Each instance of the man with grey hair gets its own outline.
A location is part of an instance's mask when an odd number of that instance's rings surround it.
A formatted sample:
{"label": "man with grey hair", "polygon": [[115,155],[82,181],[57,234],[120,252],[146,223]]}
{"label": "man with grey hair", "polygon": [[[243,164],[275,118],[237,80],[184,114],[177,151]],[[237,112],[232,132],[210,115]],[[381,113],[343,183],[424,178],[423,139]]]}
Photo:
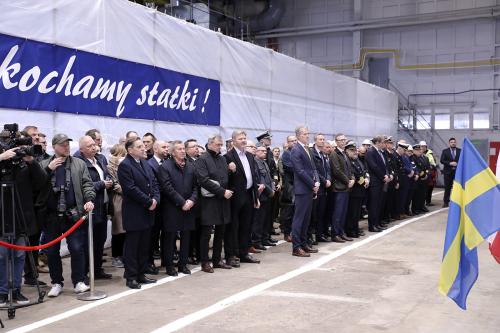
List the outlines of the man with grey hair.
{"label": "man with grey hair", "polygon": [[248,252],[251,230],[252,213],[253,207],[258,208],[259,204],[258,197],[264,188],[264,185],[260,184],[257,177],[255,161],[253,155],[245,151],[247,143],[246,136],[246,132],[239,130],[235,130],[232,134],[233,148],[225,156],[228,167],[230,171],[229,176],[229,188],[234,194],[231,200],[231,222],[228,228],[225,239],[225,247],[226,263],[234,267],[239,267],[238,257],[240,262],[251,263],[260,263],[260,261],[252,257]]}
{"label": "man with grey hair", "polygon": [[214,268],[232,269],[232,267],[224,262],[221,257],[225,226],[230,223],[230,200],[233,194],[229,187],[228,166],[224,157],[220,154],[223,143],[221,135],[214,135],[208,138],[207,147],[207,151],[202,154],[195,162],[196,176],[201,189],[200,207],[201,211],[200,259],[202,271],[209,273],[215,272],[209,262],[209,243],[211,236],[213,226],[215,226],[213,245],[213,249],[212,260]]}
{"label": "man with grey hair", "polygon": [[295,210],[292,225],[292,234],[293,250],[292,255],[302,257],[309,257],[311,253],[316,253],[319,251],[309,246],[307,242],[307,232],[311,215],[313,200],[317,194],[320,184],[316,169],[308,146],[309,134],[308,128],[304,126],[298,126],[295,131],[298,142],[292,149],[291,154],[291,159],[294,175]]}

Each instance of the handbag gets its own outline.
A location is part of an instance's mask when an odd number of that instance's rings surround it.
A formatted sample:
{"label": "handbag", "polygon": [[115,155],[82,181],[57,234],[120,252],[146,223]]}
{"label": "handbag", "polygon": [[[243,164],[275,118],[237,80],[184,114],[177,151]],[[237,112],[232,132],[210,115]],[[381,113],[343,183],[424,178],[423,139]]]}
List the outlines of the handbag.
{"label": "handbag", "polygon": [[[201,188],[201,193],[202,197],[209,198],[214,197],[215,195],[215,194],[202,187]],[[210,179],[208,180],[215,184],[219,186],[220,186],[220,183],[217,181]]]}

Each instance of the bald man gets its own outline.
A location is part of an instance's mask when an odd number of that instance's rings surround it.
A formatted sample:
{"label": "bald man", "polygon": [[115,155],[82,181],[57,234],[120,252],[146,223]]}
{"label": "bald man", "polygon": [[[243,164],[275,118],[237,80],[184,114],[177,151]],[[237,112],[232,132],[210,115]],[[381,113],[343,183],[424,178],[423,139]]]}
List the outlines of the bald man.
{"label": "bald man", "polygon": [[[151,231],[151,239],[150,244],[148,273],[155,275],[158,273],[158,269],[154,263],[154,258],[160,256],[163,264],[164,257],[163,240],[161,236],[163,232],[163,225],[161,213],[159,209],[155,211],[155,222]],[[169,143],[162,140],[156,140],[153,144],[153,154],[152,158],[148,159],[147,162],[152,168],[156,178],[158,179],[158,174],[160,167],[167,159],[169,155]]]}
{"label": "bald man", "polygon": [[[79,151],[73,156],[83,160],[87,167],[91,179],[93,183],[96,196],[94,201],[93,222],[94,271],[96,279],[111,279],[112,275],[104,272],[102,265],[103,250],[107,235],[107,216],[109,201],[110,201],[108,191],[113,185],[106,166],[101,160],[96,158],[98,149],[94,140],[89,136],[83,136],[79,141]],[[88,271],[88,251],[86,251],[87,266]]]}

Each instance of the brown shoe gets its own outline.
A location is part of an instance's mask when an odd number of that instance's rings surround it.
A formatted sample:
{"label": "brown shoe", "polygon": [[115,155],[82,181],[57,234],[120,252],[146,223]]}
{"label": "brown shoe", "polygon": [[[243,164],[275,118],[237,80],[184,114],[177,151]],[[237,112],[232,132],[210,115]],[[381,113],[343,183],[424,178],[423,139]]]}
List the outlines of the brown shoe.
{"label": "brown shoe", "polygon": [[345,240],[342,239],[338,236],[332,236],[331,239],[332,242],[343,243],[345,243]]}
{"label": "brown shoe", "polygon": [[217,263],[213,264],[213,268],[230,269],[232,269],[232,266],[227,264],[222,260],[221,260]]}
{"label": "brown shoe", "polygon": [[203,272],[210,273],[214,273],[214,271],[210,264],[208,263],[202,263],[201,265],[201,269]]}
{"label": "brown shoe", "polygon": [[290,235],[286,235],[284,238],[285,241],[288,242],[292,242],[292,237]]}
{"label": "brown shoe", "polygon": [[319,250],[318,249],[307,246],[306,246],[303,248],[304,252],[309,253],[318,253]]}
{"label": "brown shoe", "polygon": [[293,256],[304,257],[310,257],[310,254],[304,251],[304,250],[300,248],[298,249],[293,251],[292,254]]}
{"label": "brown shoe", "polygon": [[251,246],[250,248],[249,246],[248,252],[251,253],[255,254],[257,253],[261,253],[262,251],[257,249],[253,246]]}

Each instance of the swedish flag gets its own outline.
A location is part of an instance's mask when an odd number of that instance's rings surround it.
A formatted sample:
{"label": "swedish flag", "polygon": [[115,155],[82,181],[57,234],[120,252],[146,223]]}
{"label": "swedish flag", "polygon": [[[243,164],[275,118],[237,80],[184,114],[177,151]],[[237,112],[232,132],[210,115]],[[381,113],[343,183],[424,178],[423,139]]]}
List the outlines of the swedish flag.
{"label": "swedish flag", "polygon": [[439,291],[454,300],[462,309],[466,309],[466,302],[467,296],[478,276],[477,246],[493,233],[500,229],[500,186],[495,176],[486,164],[471,142],[465,137],[455,176],[449,211],[439,285]]}

